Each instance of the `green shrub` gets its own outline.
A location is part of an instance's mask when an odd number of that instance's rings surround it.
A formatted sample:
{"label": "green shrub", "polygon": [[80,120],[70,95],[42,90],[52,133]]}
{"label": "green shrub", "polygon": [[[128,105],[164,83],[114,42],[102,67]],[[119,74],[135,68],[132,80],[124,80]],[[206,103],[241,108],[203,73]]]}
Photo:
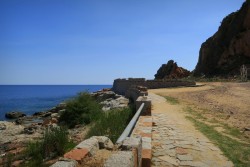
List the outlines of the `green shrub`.
{"label": "green shrub", "polygon": [[126,108],[124,109],[120,109],[112,110],[107,112],[103,112],[101,116],[91,127],[87,135],[87,139],[88,138],[92,136],[105,136],[109,137],[112,141],[112,142],[116,142],[116,141],[122,133],[131,119],[133,114],[131,109],[130,108]]}
{"label": "green shrub", "polygon": [[66,129],[62,127],[53,127],[45,130],[43,138],[39,141],[31,142],[28,145],[26,149],[26,154],[29,158],[30,156],[30,162],[25,166],[42,166],[43,160],[44,159],[49,159],[54,157],[63,155],[66,152],[71,149],[75,146],[69,139],[68,137],[68,133]]}
{"label": "green shrub", "polygon": [[84,92],[82,93],[81,93],[75,98],[67,102],[66,109],[61,115],[59,119],[59,122],[63,123],[69,127],[69,128],[73,128],[75,125],[80,124],[88,124],[92,121],[97,119],[99,116],[101,112],[101,106],[96,102],[94,98],[91,97],[89,93],[85,92]]}

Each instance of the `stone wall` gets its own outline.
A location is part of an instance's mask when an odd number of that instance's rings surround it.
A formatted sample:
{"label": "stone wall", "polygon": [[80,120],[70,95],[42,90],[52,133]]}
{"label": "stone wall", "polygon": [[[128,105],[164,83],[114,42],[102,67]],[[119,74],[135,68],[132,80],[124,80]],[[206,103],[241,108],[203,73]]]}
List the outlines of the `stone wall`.
{"label": "stone wall", "polygon": [[86,160],[90,160],[90,158],[96,156],[97,152],[103,149],[105,149],[111,151],[111,155],[101,164],[98,165],[106,167],[141,167],[143,162],[142,163],[143,158],[142,151],[142,136],[128,137],[120,144],[122,145],[113,145],[113,144],[110,140],[110,139],[104,136],[94,136],[90,138],[83,141],[79,144],[72,150],[68,152],[55,163],[49,167],[67,167],[90,166],[95,166],[95,165],[91,163],[96,163],[94,158],[90,162],[90,164],[86,165]]}
{"label": "stone wall", "polygon": [[141,86],[146,87],[149,89],[165,88],[172,87],[189,86],[193,86],[197,83],[189,81],[173,80],[147,80],[144,78],[129,78],[127,79],[118,79],[114,80],[113,87],[114,88],[112,88],[114,92],[122,95],[126,95],[126,93],[132,85],[133,86]]}

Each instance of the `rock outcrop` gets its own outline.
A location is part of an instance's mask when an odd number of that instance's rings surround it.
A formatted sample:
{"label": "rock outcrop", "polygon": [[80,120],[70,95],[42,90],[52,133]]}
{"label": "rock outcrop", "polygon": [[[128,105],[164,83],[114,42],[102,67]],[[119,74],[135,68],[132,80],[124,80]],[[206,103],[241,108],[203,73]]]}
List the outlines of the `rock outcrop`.
{"label": "rock outcrop", "polygon": [[246,0],[239,11],[230,14],[224,18],[217,32],[203,43],[200,50],[198,62],[194,71],[194,75],[198,76],[203,74],[207,76],[224,76],[235,75],[239,74],[240,66],[244,64],[250,64],[250,0]]}
{"label": "rock outcrop", "polygon": [[177,63],[172,60],[169,60],[167,64],[163,64],[158,70],[156,75],[155,73],[155,79],[178,79],[182,78],[187,77],[191,74],[190,71],[187,70],[181,67],[178,67]]}
{"label": "rock outcrop", "polygon": [[127,108],[129,104],[129,99],[128,99],[121,95],[119,95],[109,89],[103,89],[103,90],[92,93],[91,92],[91,96],[95,98],[102,106],[102,110],[104,111],[108,111],[112,109],[116,109]]}
{"label": "rock outcrop", "polygon": [[6,118],[10,119],[14,119],[22,117],[25,117],[27,115],[21,112],[15,111],[12,112],[7,112],[5,115]]}

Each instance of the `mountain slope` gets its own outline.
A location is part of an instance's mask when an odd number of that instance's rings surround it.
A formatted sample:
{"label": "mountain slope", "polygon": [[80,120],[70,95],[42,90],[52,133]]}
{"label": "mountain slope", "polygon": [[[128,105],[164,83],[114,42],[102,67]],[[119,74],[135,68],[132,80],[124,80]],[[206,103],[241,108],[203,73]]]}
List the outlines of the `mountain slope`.
{"label": "mountain slope", "polygon": [[198,62],[194,71],[194,75],[200,75],[204,74],[207,76],[211,76],[218,75],[222,76],[227,75],[232,75],[239,74],[239,69],[242,64],[250,64],[250,0],[246,0],[239,11],[232,13],[223,19],[222,23],[217,32],[203,43],[200,50]]}

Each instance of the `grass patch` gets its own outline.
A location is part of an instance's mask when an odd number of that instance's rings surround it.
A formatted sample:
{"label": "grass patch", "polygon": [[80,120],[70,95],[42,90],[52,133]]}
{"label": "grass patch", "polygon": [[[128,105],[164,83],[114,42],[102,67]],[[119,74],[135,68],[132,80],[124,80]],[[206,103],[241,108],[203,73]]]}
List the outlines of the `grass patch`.
{"label": "grass patch", "polygon": [[208,125],[202,122],[197,120],[190,116],[187,116],[188,119],[193,122],[197,129],[203,133],[205,135],[218,146],[229,159],[233,162],[235,166],[239,166],[244,167],[250,166],[250,144],[247,144],[241,143],[231,138],[221,134],[214,129],[214,127]]}
{"label": "grass patch", "polygon": [[201,119],[205,120],[208,118],[205,118],[202,114],[198,112],[193,110],[191,107],[187,107],[184,111],[185,111],[190,114],[197,119]]}
{"label": "grass patch", "polygon": [[103,112],[100,118],[95,122],[94,122],[89,131],[87,135],[87,139],[88,138],[92,136],[106,136],[110,138],[113,143],[117,142],[116,141],[122,133],[131,119],[133,115],[132,110],[133,109],[127,108],[123,109],[112,110],[107,112]]}
{"label": "grass patch", "polygon": [[48,166],[42,163],[44,162],[42,161],[47,160],[62,155],[71,149],[75,147],[75,144],[69,140],[68,133],[66,129],[62,127],[53,127],[45,130],[43,138],[40,141],[30,142],[27,147],[25,153],[26,156],[29,157],[29,163],[24,165],[28,167],[37,166]]}
{"label": "grass patch", "polygon": [[[207,118],[202,115],[203,114],[194,110],[190,107],[187,107],[184,111],[185,111],[190,114],[191,114],[193,118],[200,120],[204,120],[210,123],[217,124],[215,125],[211,125],[209,126],[218,127],[222,127],[224,129],[223,133],[225,133],[242,140],[246,141],[246,139],[242,134],[239,129],[232,127],[225,123],[223,123],[214,118],[210,119]],[[216,114],[217,118],[221,118],[220,115],[218,117]],[[204,112],[208,112],[210,111],[206,111]]]}
{"label": "grass patch", "polygon": [[[225,155],[226,156],[233,162],[235,166],[245,167],[246,166],[250,166],[250,144],[243,143],[234,139],[230,138],[229,136],[223,135],[223,133],[218,132],[215,128],[219,126],[226,130],[223,132],[234,137],[236,137],[240,139],[244,139],[241,132],[237,129],[230,126],[224,123],[219,122],[218,120],[214,118],[210,120],[209,120],[202,115],[203,114],[194,110],[190,107],[188,107],[184,110],[191,115],[187,116],[187,118],[193,122],[196,128],[200,131],[219,147]],[[211,123],[215,123],[218,125],[208,125],[203,121],[205,120]]]}
{"label": "grass patch", "polygon": [[222,123],[223,128],[225,129],[225,133],[229,134],[230,135],[238,138],[241,139],[245,140],[245,139],[242,135],[242,134],[239,129],[238,129],[231,127],[228,125],[224,123]]}
{"label": "grass patch", "polygon": [[168,102],[173,105],[179,104],[179,102],[177,98],[172,97],[168,96],[164,96],[167,101]]}
{"label": "grass patch", "polygon": [[68,126],[69,128],[73,128],[75,125],[80,124],[88,124],[93,121],[98,119],[102,111],[101,112],[101,107],[90,94],[86,92],[81,92],[83,93],[79,93],[78,96],[71,100],[66,103],[66,110],[60,115],[59,122],[64,125]]}

